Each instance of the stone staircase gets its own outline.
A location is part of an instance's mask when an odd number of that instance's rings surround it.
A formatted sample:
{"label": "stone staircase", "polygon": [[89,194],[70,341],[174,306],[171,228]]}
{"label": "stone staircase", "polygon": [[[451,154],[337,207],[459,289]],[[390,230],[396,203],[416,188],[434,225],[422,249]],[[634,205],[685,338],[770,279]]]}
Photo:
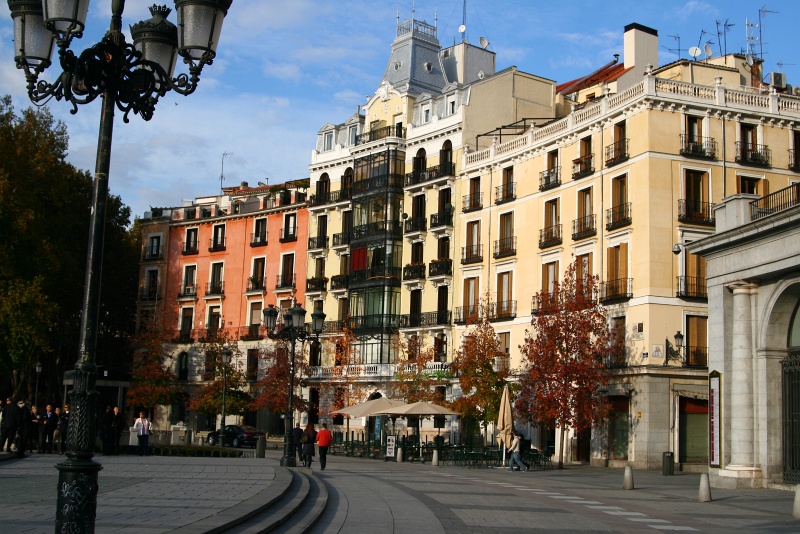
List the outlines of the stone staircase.
{"label": "stone staircase", "polygon": [[325,484],[307,468],[289,468],[275,467],[275,480],[270,486],[258,494],[224,512],[174,531],[183,534],[215,534],[219,533],[242,534],[278,533],[285,534],[301,534],[310,532],[325,511],[328,501],[328,490]]}

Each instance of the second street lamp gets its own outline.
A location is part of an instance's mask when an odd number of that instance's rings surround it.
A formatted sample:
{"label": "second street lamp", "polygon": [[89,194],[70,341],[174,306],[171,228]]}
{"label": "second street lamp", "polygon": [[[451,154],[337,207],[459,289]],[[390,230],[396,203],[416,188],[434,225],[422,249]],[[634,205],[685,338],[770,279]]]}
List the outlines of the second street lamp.
{"label": "second street lamp", "polygon": [[221,351],[221,355],[223,378],[222,394],[221,417],[220,430],[219,434],[220,438],[220,446],[225,447],[225,429],[226,407],[226,392],[227,386],[226,381],[227,371],[227,367],[231,359],[232,353],[231,349],[225,349]]}
{"label": "second street lamp", "polygon": [[317,339],[322,331],[324,323],[325,314],[319,310],[312,313],[311,333],[307,331],[304,324],[304,318],[307,312],[300,306],[296,304],[284,314],[284,324],[281,329],[276,330],[277,319],[279,314],[278,310],[272,305],[264,310],[265,327],[270,338],[290,341],[290,376],[288,386],[288,403],[285,419],[284,454],[280,461],[280,465],[286,467],[295,467],[296,463],[294,451],[295,446],[292,433],[294,412],[294,389],[296,345],[297,340],[304,341],[313,335]]}
{"label": "second street lamp", "polygon": [[35,397],[33,405],[38,407],[38,402],[39,380],[39,376],[42,370],[42,364],[39,362],[37,362],[35,367],[36,373],[36,388]]}

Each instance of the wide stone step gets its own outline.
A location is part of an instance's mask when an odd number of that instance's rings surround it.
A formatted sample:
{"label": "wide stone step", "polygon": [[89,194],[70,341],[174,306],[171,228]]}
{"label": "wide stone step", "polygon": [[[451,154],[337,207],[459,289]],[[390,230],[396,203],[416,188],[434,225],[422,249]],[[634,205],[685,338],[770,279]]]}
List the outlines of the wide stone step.
{"label": "wide stone step", "polygon": [[327,486],[318,477],[311,475],[306,475],[310,484],[310,489],[308,497],[304,502],[300,509],[285,523],[277,528],[273,532],[277,534],[305,534],[311,532],[325,511],[329,500],[329,495]]}

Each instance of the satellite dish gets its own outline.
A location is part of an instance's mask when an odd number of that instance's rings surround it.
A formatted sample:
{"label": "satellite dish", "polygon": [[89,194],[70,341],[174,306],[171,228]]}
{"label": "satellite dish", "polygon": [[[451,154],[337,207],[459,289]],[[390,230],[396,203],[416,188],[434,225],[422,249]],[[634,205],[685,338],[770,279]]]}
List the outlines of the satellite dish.
{"label": "satellite dish", "polygon": [[695,59],[701,54],[701,50],[700,48],[695,46],[696,47],[693,47],[689,48],[688,52],[691,57]]}
{"label": "satellite dish", "polygon": [[754,62],[754,60],[752,54],[748,53],[747,55],[746,53],[746,61],[747,65],[752,66],[753,66]]}
{"label": "satellite dish", "polygon": [[481,69],[478,73],[478,78],[482,80],[485,76],[485,74]]}
{"label": "satellite dish", "polygon": [[705,44],[704,47],[704,51],[706,58],[710,58],[713,54],[713,51],[710,45],[709,44]]}
{"label": "satellite dish", "polygon": [[479,41],[480,43],[481,48],[486,49],[489,45],[490,44],[488,40],[484,37],[480,37]]}
{"label": "satellite dish", "polygon": [[458,31],[458,32],[464,34],[466,30],[466,26],[463,24],[459,26]]}

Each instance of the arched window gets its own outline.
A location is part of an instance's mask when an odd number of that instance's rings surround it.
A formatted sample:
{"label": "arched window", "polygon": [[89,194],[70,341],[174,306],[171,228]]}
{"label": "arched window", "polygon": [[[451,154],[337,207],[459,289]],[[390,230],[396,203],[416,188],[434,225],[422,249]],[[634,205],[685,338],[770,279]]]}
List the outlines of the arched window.
{"label": "arched window", "polygon": [[417,151],[416,157],[413,158],[412,169],[415,177],[419,176],[421,172],[426,169],[426,151],[422,148]]}
{"label": "arched window", "polygon": [[178,355],[178,380],[188,380],[188,353],[184,351]]}
{"label": "arched window", "polygon": [[330,191],[330,181],[329,177],[327,173],[323,173],[320,177],[316,184],[316,199],[325,203],[328,199]]}

